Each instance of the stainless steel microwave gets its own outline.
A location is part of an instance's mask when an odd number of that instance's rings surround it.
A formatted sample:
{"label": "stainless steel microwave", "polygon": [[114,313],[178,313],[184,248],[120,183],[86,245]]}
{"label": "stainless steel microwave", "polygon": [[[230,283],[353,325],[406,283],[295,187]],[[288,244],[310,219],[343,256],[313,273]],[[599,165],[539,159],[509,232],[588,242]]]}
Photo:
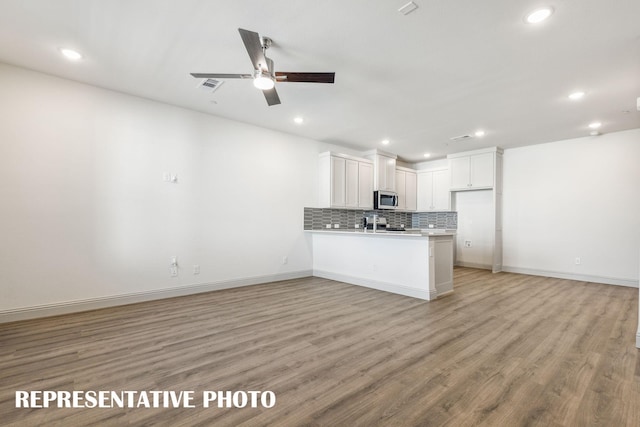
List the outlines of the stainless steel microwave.
{"label": "stainless steel microwave", "polygon": [[397,193],[390,191],[374,191],[374,209],[396,209],[398,205],[398,197]]}

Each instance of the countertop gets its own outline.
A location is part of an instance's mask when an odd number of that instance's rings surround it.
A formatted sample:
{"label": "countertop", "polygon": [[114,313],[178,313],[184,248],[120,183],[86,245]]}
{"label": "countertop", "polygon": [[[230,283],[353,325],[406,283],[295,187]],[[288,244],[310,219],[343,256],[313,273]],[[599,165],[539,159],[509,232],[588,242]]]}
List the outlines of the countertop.
{"label": "countertop", "polygon": [[325,234],[344,234],[373,236],[392,236],[417,237],[442,236],[453,236],[456,234],[456,230],[444,229],[407,229],[404,231],[392,231],[378,230],[375,232],[371,230],[339,228],[339,229],[334,228],[331,229],[303,230],[307,232]]}

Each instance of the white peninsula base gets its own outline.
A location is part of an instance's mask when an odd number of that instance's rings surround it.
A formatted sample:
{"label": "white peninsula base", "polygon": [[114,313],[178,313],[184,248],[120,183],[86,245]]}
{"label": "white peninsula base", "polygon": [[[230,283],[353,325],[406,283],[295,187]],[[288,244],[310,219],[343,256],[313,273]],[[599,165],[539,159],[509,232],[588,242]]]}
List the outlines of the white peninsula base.
{"label": "white peninsula base", "polygon": [[421,233],[407,234],[335,231],[310,231],[312,240],[313,260],[313,274],[316,276],[427,300],[431,300],[453,291],[453,233]]}

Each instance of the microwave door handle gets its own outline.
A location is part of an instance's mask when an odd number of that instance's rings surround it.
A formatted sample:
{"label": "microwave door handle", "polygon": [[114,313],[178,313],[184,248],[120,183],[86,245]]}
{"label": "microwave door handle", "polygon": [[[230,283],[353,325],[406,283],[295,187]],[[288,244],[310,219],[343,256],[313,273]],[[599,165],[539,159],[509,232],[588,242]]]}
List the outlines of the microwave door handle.
{"label": "microwave door handle", "polygon": [[394,206],[397,207],[398,205],[398,197],[396,194],[393,198],[394,202]]}

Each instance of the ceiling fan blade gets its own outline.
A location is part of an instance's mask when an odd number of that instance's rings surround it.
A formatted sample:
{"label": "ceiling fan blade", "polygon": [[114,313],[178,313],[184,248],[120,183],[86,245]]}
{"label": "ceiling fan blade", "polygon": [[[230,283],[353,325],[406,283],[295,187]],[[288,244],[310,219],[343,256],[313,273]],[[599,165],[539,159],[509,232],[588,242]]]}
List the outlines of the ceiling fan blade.
{"label": "ceiling fan blade", "polygon": [[320,72],[276,72],[275,75],[278,82],[297,82],[320,83],[334,83],[335,77],[335,73],[333,72],[326,73]]}
{"label": "ceiling fan blade", "polygon": [[269,71],[269,67],[264,54],[261,41],[258,33],[239,28],[238,30],[255,69],[261,69],[265,71]]}
{"label": "ceiling fan blade", "polygon": [[254,76],[250,74],[235,74],[213,73],[191,73],[192,76],[196,78],[211,78],[215,79],[218,78],[222,78],[235,79],[233,78],[242,79],[250,79]]}
{"label": "ceiling fan blade", "polygon": [[277,93],[275,87],[274,88],[262,91],[269,106],[280,104],[281,104],[281,102]]}

